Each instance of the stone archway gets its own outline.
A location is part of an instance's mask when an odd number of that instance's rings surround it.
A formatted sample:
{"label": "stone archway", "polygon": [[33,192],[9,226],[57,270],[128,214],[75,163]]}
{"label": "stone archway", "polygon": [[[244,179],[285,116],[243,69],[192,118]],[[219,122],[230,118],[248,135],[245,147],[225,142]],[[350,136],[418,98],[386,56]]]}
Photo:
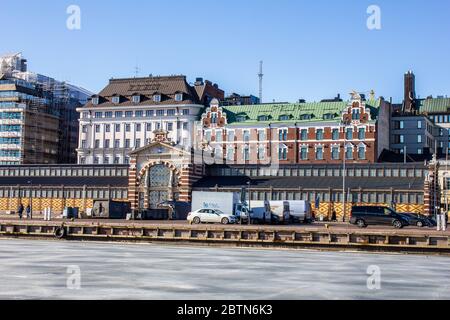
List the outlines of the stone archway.
{"label": "stone archway", "polygon": [[147,164],[140,172],[137,180],[139,195],[139,209],[146,210],[159,210],[158,204],[159,204],[165,201],[178,201],[180,190],[180,172],[173,164],[166,162],[158,161]]}

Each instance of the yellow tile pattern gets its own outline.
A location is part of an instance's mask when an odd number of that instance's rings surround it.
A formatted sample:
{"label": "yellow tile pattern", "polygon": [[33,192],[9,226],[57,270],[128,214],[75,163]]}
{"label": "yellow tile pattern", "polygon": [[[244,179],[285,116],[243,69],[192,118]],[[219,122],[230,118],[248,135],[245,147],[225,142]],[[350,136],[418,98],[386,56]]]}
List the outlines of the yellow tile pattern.
{"label": "yellow tile pattern", "polygon": [[[55,212],[62,212],[64,207],[71,207],[80,208],[81,211],[85,211],[86,208],[93,208],[94,199],[65,199],[67,200],[60,199],[42,198],[32,199],[33,211],[36,212],[42,212],[46,208],[50,207]],[[19,198],[0,198],[0,211],[16,211],[18,207],[20,202]],[[29,203],[30,202],[28,198],[27,199],[23,198],[21,201],[25,208]]]}

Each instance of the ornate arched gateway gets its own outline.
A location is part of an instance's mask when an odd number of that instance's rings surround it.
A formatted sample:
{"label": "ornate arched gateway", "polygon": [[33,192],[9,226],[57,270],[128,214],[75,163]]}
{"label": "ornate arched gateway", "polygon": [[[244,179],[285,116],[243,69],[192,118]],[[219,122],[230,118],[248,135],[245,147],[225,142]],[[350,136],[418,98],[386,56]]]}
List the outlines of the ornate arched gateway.
{"label": "ornate arched gateway", "polygon": [[204,168],[203,164],[194,164],[192,153],[176,146],[168,141],[156,141],[146,146],[130,153],[129,192],[129,199],[133,210],[153,210],[158,209],[158,204],[164,201],[175,201],[190,202],[192,185],[204,175]]}
{"label": "ornate arched gateway", "polygon": [[147,164],[142,168],[137,177],[138,189],[138,209],[142,210],[149,209],[153,210],[158,209],[158,204],[159,204],[165,201],[180,201],[181,183],[181,172],[173,163],[162,161],[157,161],[155,162],[151,162]]}

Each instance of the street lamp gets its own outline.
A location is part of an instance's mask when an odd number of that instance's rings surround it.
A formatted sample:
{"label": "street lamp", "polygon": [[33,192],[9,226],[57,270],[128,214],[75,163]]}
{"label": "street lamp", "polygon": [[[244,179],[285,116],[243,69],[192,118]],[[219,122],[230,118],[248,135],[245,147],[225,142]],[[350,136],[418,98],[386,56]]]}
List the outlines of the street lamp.
{"label": "street lamp", "polygon": [[349,125],[348,121],[343,120],[345,121],[340,122],[343,129],[344,140],[343,145],[343,167],[342,178],[343,176],[342,183],[342,207],[343,209],[342,222],[345,222],[346,208],[346,155],[347,157],[346,150],[346,133],[347,135],[346,129]]}
{"label": "street lamp", "polygon": [[32,182],[30,179],[29,181],[27,181],[28,186],[29,184],[29,199],[30,215],[30,219],[34,218],[33,217],[33,213],[32,198]]}
{"label": "street lamp", "polygon": [[249,195],[248,202],[248,225],[252,224],[251,223],[251,181],[250,179],[247,183],[248,187],[248,197]]}

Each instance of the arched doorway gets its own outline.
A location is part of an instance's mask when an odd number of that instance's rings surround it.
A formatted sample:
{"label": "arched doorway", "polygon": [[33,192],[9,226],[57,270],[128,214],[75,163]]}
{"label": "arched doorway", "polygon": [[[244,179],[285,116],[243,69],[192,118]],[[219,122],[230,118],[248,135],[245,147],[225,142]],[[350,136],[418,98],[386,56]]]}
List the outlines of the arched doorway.
{"label": "arched doorway", "polygon": [[158,164],[149,168],[147,175],[147,185],[148,201],[149,209],[153,210],[160,209],[159,204],[166,201],[174,201],[178,200],[178,187],[179,183],[178,176],[174,171],[167,166],[163,164]]}

